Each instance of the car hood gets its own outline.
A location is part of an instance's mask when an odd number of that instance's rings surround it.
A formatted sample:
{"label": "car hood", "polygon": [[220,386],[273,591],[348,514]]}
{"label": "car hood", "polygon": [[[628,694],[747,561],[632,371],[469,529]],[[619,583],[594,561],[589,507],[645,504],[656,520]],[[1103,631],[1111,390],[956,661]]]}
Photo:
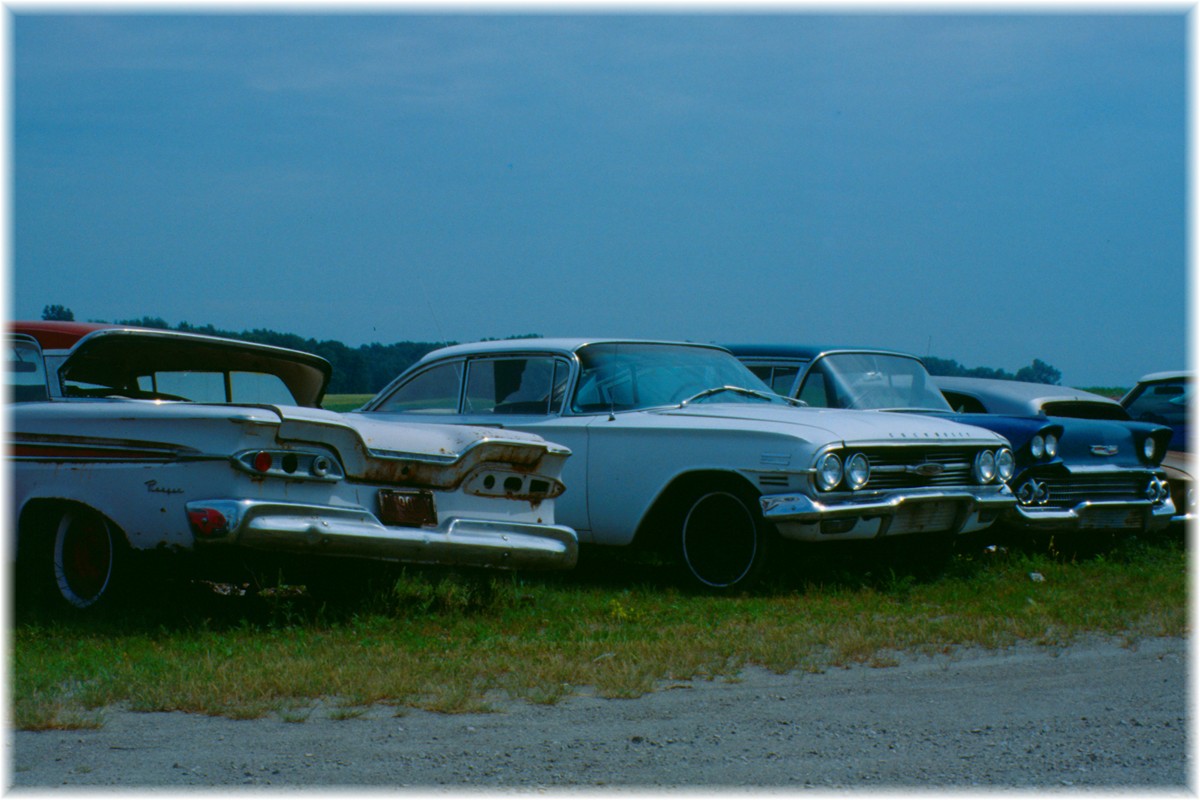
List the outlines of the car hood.
{"label": "car hood", "polygon": [[704,403],[677,408],[658,409],[650,413],[667,417],[735,421],[748,424],[759,423],[814,441],[838,440],[855,444],[909,442],[913,443],[952,442],[998,445],[1007,443],[1002,437],[991,431],[942,418],[920,415],[903,415],[885,411],[851,410],[788,406],[770,406],[746,403]]}

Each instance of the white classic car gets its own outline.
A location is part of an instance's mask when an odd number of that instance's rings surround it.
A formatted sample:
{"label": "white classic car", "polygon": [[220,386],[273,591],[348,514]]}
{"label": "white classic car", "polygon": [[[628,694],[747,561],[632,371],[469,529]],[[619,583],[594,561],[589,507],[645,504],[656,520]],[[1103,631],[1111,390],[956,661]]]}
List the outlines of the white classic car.
{"label": "white classic car", "polygon": [[729,589],[750,584],[766,566],[775,535],[810,542],[980,530],[1015,503],[1004,482],[1013,460],[1005,439],[989,431],[933,418],[814,408],[776,396],[725,349],[707,345],[625,340],[525,339],[452,346],[428,354],[360,409],[359,416],[378,420],[449,421],[534,432],[570,447],[574,454],[563,471],[567,489],[557,505],[560,521],[577,529],[581,542],[608,545],[650,544],[666,548],[688,579],[708,588]]}
{"label": "white classic car", "polygon": [[[352,417],[319,409],[331,367],[320,357],[286,349],[179,332],[58,322],[13,324],[10,331],[11,455],[18,576],[33,594],[79,609],[93,607],[135,580],[136,567],[152,553],[185,553],[190,561],[214,566],[287,556],[339,556],[398,561],[517,568],[570,568],[577,558],[577,537],[571,529],[554,523],[555,498],[564,490],[559,476],[570,451],[531,434],[487,428],[382,423],[360,415]],[[323,559],[303,559],[319,570]]]}

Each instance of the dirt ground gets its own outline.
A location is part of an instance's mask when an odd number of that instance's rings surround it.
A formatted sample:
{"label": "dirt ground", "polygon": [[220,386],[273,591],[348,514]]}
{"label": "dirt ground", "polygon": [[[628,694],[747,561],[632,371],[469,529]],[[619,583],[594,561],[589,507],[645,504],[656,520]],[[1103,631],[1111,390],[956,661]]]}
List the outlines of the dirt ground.
{"label": "dirt ground", "polygon": [[9,787],[244,787],[432,790],[505,787],[554,790],[673,787],[714,790],[747,787],[766,789],[1065,788],[1161,789],[1192,793],[1188,746],[1187,640],[1154,638],[1130,648],[1111,640],[1089,640],[1061,650],[1023,645],[997,652],[970,650],[947,656],[901,658],[898,667],[832,669],[822,674],[785,674],[751,668],[737,679],[666,684],[638,700],[610,700],[583,693],[552,706],[500,701],[497,713],[449,715],[379,706],[351,719],[333,719],[333,705],[317,704],[303,723],[273,718],[243,721],[179,714],[141,714],[109,709],[102,730],[13,733],[9,743]]}

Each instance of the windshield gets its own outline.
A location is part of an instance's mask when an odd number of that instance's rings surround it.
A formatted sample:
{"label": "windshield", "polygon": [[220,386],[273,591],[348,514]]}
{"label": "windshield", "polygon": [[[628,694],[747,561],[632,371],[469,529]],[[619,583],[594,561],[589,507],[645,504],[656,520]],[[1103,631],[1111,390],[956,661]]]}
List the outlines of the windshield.
{"label": "windshield", "polygon": [[830,354],[818,360],[806,376],[798,397],[810,405],[837,408],[864,409],[909,409],[948,412],[953,410],[933,382],[923,364],[917,359],[903,356],[865,353]]}
{"label": "windshield", "polygon": [[1187,422],[1191,390],[1191,381],[1182,379],[1144,384],[1139,386],[1131,398],[1124,404],[1132,419],[1179,427]]}
{"label": "windshield", "polygon": [[642,343],[607,343],[586,346],[577,351],[582,368],[572,403],[572,410],[579,413],[628,410],[679,404],[709,390],[725,387],[736,387],[762,393],[766,396],[750,395],[735,391],[720,391],[697,398],[693,402],[788,402],[775,394],[733,356],[723,351],[704,347]]}

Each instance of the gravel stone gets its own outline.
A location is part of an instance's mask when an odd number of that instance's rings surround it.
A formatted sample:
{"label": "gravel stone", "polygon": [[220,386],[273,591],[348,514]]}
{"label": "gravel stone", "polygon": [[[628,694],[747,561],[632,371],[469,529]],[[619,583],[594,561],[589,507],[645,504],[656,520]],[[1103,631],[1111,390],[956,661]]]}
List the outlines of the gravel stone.
{"label": "gravel stone", "polygon": [[448,715],[405,709],[374,707],[351,719],[334,719],[335,703],[320,703],[302,724],[271,717],[249,721],[176,713],[137,713],[108,708],[99,731],[14,731],[10,744],[10,787],[401,787],[550,789],[616,787],[823,789],[944,787],[949,788],[1156,788],[1191,793],[1188,766],[1187,639],[1146,639],[1131,647],[1097,637],[1060,649],[1022,645],[995,652],[971,649],[937,657],[900,656],[895,667],[858,666],[780,675],[750,667],[733,680],[677,681],[635,700],[600,698],[585,689],[553,706],[500,701],[497,713]]}

